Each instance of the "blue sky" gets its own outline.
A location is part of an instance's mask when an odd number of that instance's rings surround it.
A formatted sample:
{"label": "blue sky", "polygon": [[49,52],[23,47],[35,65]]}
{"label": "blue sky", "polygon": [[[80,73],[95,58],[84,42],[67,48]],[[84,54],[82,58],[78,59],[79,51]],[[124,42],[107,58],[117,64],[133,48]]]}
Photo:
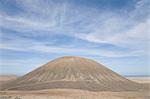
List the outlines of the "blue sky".
{"label": "blue sky", "polygon": [[105,65],[109,68],[123,75],[150,75],[149,60],[149,52],[148,44],[150,37],[149,35],[150,31],[150,14],[149,10],[150,0],[0,0],[0,35],[1,39],[0,50],[1,57],[0,61],[0,74],[11,74],[22,75],[36,68],[49,61],[58,57],[65,56],[80,56],[90,58],[95,60]]}

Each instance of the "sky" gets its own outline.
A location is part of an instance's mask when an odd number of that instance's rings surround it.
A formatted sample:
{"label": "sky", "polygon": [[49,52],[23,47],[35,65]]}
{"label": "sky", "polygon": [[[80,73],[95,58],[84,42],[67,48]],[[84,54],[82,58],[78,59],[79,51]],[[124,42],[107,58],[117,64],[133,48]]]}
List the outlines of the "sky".
{"label": "sky", "polygon": [[149,49],[150,31],[150,0],[0,0],[0,74],[8,74],[23,75],[48,62],[56,58],[64,56],[79,56],[89,58],[95,60],[116,72],[122,75],[150,75],[150,57]]}

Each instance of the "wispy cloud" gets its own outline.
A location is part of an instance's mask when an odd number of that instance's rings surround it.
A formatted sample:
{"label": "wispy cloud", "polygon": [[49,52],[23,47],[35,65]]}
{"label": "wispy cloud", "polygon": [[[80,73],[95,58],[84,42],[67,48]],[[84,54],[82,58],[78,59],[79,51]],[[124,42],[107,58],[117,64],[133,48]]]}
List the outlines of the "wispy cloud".
{"label": "wispy cloud", "polygon": [[[74,54],[78,53],[82,55],[92,55],[107,57],[121,57],[134,56],[138,56],[142,54],[143,52],[138,51],[134,51],[130,50],[126,51],[125,52],[120,50],[119,52],[119,50],[115,51],[107,50],[102,48],[98,49],[91,47],[92,48],[88,47],[83,47],[77,48],[73,46],[69,47],[69,46],[62,45],[64,46],[56,46],[50,45],[50,43],[48,42],[39,42],[35,40],[24,38],[22,38],[18,37],[20,38],[15,37],[14,40],[12,37],[11,40],[6,41],[1,44],[0,47],[2,49],[18,51],[26,52],[41,53],[62,53],[66,54],[68,53],[72,54],[70,53],[76,53]],[[50,42],[52,43],[54,42]],[[125,53],[126,52],[128,53]]]}
{"label": "wispy cloud", "polygon": [[[17,1],[17,3],[21,5],[22,9],[24,9],[25,13],[21,13],[16,16],[12,16],[4,14],[1,15],[1,25],[0,23],[1,28],[9,29],[24,33],[27,35],[35,36],[39,35],[50,36],[55,33],[76,37],[75,38],[86,40],[90,42],[111,44],[116,46],[123,47],[131,48],[133,45],[136,52],[141,52],[138,47],[139,43],[144,46],[147,46],[147,41],[149,40],[148,33],[150,33],[150,29],[148,28],[150,25],[150,18],[147,12],[148,8],[147,2],[150,3],[146,0],[138,1],[135,5],[135,9],[124,16],[125,15],[121,13],[111,12],[107,11],[107,12],[98,11],[98,9],[89,9],[89,12],[85,11],[89,8],[74,7],[76,6],[68,3],[69,2],[64,2],[63,4],[51,2],[45,2],[28,0],[24,1]],[[133,18],[138,16],[138,14],[141,9],[146,10],[142,13],[146,14],[145,18],[138,20]],[[3,45],[3,47],[9,45],[14,46],[14,50],[16,48],[13,44],[10,43],[8,44]],[[48,48],[43,45],[39,47],[42,47],[46,49]],[[21,43],[16,46],[21,46],[22,43]]]}
{"label": "wispy cloud", "polygon": [[[51,0],[45,0],[45,3],[41,0],[15,0],[15,2],[13,5],[14,9],[21,9],[12,13],[7,12],[10,10],[5,11],[6,5],[0,12],[0,17],[1,39],[2,39],[0,47],[1,50],[8,50],[21,52],[44,53],[51,53],[73,55],[71,54],[84,55],[90,55],[102,57],[110,57],[108,58],[117,57],[131,57],[135,56],[142,57],[148,57],[148,46],[150,30],[150,21],[149,4],[150,4],[149,0],[137,0],[131,7],[128,5],[125,7],[115,10],[111,8],[118,5],[113,5],[108,9],[95,5],[93,5],[97,7],[82,5],[76,4],[74,0],[62,0],[62,2],[55,1]],[[63,36],[65,37],[63,39],[56,36]],[[11,3],[8,0],[7,3]],[[65,39],[64,43],[62,41]]]}

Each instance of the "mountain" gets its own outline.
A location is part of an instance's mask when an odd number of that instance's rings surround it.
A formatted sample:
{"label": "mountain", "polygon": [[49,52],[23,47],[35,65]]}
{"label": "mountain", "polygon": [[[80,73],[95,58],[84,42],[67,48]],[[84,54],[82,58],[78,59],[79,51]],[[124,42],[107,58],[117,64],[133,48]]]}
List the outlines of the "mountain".
{"label": "mountain", "polygon": [[67,56],[65,57],[58,58],[56,59],[51,61],[44,65],[25,75],[13,81],[9,82],[5,84],[1,87],[4,90],[33,90],[52,89],[78,89],[94,91],[130,91],[139,90],[141,87],[141,85],[137,83],[131,81],[125,78],[109,69],[105,67],[105,66],[90,59],[72,56]]}

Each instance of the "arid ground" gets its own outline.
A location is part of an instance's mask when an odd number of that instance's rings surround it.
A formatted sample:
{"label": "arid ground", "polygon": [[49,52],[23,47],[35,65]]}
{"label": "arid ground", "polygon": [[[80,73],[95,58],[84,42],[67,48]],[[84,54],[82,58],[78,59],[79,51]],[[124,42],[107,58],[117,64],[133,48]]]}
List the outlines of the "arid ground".
{"label": "arid ground", "polygon": [[[146,88],[145,90],[139,91],[129,91],[123,92],[125,91],[119,92],[104,91],[98,92],[86,91],[82,90],[66,89],[53,89],[49,90],[31,91],[1,91],[0,94],[0,99],[150,99],[150,91]],[[136,82],[146,85],[148,88],[148,84],[150,84],[150,77],[128,77],[128,79],[129,79]],[[1,79],[0,80],[2,82],[9,80],[15,79],[17,77],[13,76],[0,76]]]}

